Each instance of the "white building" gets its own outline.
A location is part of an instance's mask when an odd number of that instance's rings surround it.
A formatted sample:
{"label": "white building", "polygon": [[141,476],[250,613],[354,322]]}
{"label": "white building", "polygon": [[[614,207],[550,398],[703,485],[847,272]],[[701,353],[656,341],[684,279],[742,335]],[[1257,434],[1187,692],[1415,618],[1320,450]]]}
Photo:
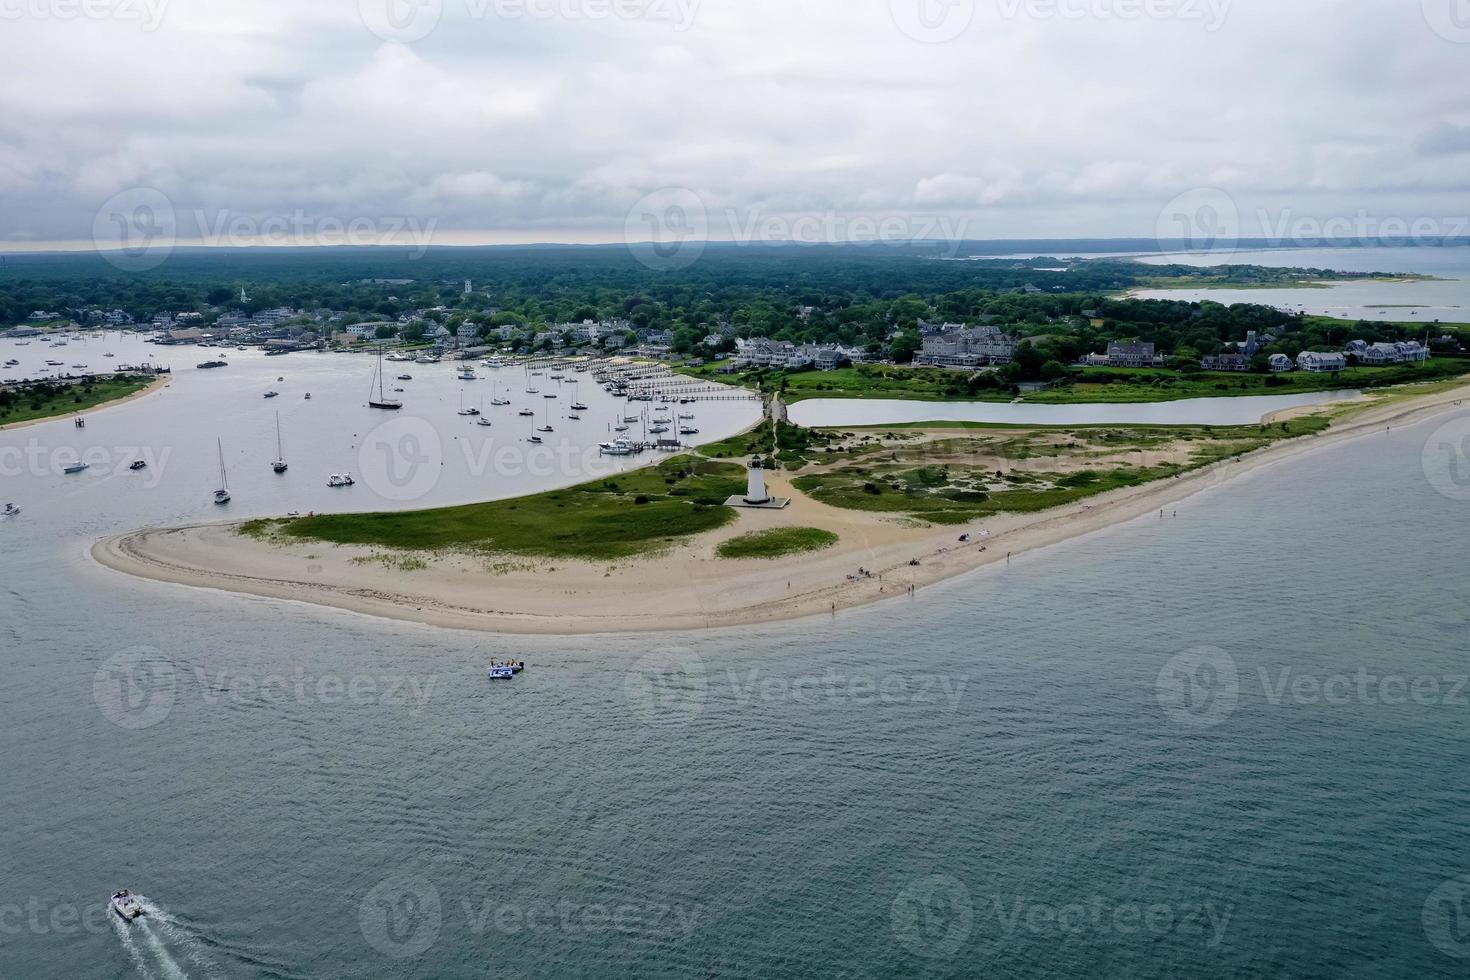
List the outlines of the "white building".
{"label": "white building", "polygon": [[1330,353],[1307,351],[1302,351],[1297,358],[1297,365],[1300,370],[1315,373],[1323,373],[1343,371],[1346,367],[1346,355],[1335,352]]}

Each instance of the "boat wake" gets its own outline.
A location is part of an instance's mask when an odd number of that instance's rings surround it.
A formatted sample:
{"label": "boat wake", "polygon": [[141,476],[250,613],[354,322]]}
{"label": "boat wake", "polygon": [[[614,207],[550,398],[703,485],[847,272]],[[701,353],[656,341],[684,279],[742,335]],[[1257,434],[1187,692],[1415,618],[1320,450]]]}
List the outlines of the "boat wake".
{"label": "boat wake", "polygon": [[144,895],[137,898],[146,913],[131,923],[113,915],[113,927],[139,974],[146,980],[188,980],[192,977],[223,978],[225,973],[211,960],[199,939],[186,926]]}

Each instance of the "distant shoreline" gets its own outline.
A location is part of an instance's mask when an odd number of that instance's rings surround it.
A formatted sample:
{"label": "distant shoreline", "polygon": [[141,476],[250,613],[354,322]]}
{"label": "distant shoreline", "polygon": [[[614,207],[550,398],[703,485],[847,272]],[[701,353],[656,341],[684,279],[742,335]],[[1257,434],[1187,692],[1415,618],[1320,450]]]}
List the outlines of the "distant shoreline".
{"label": "distant shoreline", "polygon": [[[738,520],[650,558],[601,562],[508,558],[502,566],[488,566],[483,556],[441,555],[425,570],[401,571],[377,549],[309,541],[282,546],[238,535],[236,523],[143,530],[98,540],[90,552],[106,568],[159,582],[320,604],[389,619],[507,634],[568,635],[686,630],[767,623],[827,614],[896,597],[981,568],[1173,506],[1196,493],[1259,468],[1297,458],[1316,449],[1445,412],[1470,399],[1470,385],[1418,397],[1397,398],[1357,412],[1320,435],[1295,438],[1170,479],[1117,490],[1035,514],[1000,514],[983,521],[983,534],[966,544],[956,542],[959,527],[919,527],[889,515],[833,508],[792,491],[787,477],[773,473],[771,492],[794,499],[783,511],[740,511]],[[840,543],[831,549],[772,562],[720,560],[714,553],[721,542],[756,529],[813,526],[839,533]],[[860,567],[870,570],[872,577],[849,577]]]}

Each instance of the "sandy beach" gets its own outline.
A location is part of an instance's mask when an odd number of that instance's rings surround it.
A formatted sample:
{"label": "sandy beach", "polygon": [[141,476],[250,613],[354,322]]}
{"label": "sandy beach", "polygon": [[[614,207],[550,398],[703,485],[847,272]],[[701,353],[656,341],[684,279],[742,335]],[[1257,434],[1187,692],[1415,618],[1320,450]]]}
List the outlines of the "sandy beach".
{"label": "sandy beach", "polygon": [[170,380],[170,375],[156,375],[148,385],[126,396],[112,400],[75,412],[70,410],[46,417],[0,425],[0,431],[8,431],[56,421],[74,414],[85,416],[114,408],[154,393],[167,386]]}
{"label": "sandy beach", "polygon": [[[556,635],[698,629],[770,622],[832,612],[896,597],[963,573],[1169,507],[1204,489],[1264,466],[1280,464],[1336,443],[1452,410],[1470,397],[1470,385],[1419,397],[1399,397],[1356,411],[1321,434],[1293,439],[1168,480],[1113,491],[1037,514],[1002,514],[965,528],[921,526],[900,516],[828,507],[793,490],[785,474],[770,475],[771,492],[793,498],[785,510],[742,510],[727,527],[699,536],[663,555],[604,563],[507,557],[501,565],[480,555],[435,555],[425,569],[405,570],[382,549],[311,542],[282,545],[240,536],[235,522],[133,532],[100,540],[91,551],[96,560],[111,569],[163,582],[327,605],[387,618],[495,632]],[[714,554],[721,541],[756,530],[792,526],[826,528],[841,540],[829,550],[772,560],[727,560]],[[966,530],[973,536],[968,544],[956,540]]]}

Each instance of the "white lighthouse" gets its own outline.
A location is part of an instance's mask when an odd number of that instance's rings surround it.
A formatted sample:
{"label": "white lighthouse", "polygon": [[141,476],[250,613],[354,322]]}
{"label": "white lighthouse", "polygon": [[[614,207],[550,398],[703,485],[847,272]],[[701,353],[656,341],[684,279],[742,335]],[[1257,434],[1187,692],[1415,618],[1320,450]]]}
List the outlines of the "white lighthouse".
{"label": "white lighthouse", "polygon": [[744,503],[751,505],[763,505],[771,503],[771,498],[767,490],[763,467],[759,457],[753,457],[748,467],[748,488],[747,493],[743,499]]}

